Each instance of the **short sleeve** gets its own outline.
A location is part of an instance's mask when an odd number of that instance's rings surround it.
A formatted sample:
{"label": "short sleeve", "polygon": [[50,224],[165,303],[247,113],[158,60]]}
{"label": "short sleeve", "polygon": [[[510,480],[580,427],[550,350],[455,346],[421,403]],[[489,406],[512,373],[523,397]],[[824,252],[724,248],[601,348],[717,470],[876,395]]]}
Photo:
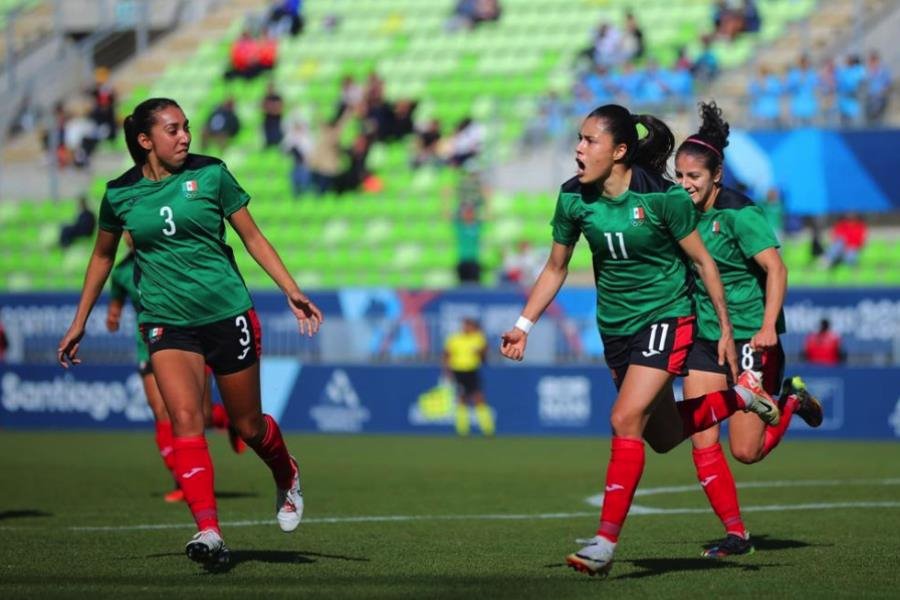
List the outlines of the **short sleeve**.
{"label": "short sleeve", "polygon": [[749,206],[736,212],[734,227],[738,244],[743,255],[747,258],[751,258],[765,249],[779,247],[778,241],[762,210],[757,206]]}
{"label": "short sleeve", "polygon": [[554,241],[565,246],[573,246],[578,240],[581,230],[579,224],[572,216],[571,212],[572,199],[573,195],[560,193],[556,205],[554,216],[551,222],[552,228],[552,236]]}
{"label": "short sleeve", "polygon": [[227,218],[248,204],[250,200],[249,194],[242,188],[234,177],[223,164],[219,188],[219,201],[223,211],[223,215]]}
{"label": "short sleeve", "polygon": [[676,241],[680,241],[696,229],[700,215],[687,192],[679,184],[668,189],[658,209],[661,219]]}
{"label": "short sleeve", "polygon": [[123,230],[124,224],[119,216],[115,213],[109,200],[107,194],[104,194],[100,205],[98,223],[100,229],[112,233],[119,233]]}

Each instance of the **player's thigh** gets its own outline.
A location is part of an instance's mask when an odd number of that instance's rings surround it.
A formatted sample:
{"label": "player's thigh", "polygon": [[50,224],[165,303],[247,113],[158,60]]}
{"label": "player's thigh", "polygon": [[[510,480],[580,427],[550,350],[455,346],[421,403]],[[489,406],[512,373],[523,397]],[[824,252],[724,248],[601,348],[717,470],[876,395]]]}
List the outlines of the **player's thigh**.
{"label": "player's thigh", "polygon": [[670,388],[674,375],[663,370],[641,365],[630,365],[621,386],[617,397],[614,403],[610,420],[614,433],[619,436],[642,437],[644,427],[650,415],[652,408],[658,397],[666,388]]}
{"label": "player's thigh", "polygon": [[748,464],[759,461],[763,456],[763,450],[766,424],[754,413],[747,413],[740,411],[733,414],[729,420],[729,442],[732,455],[739,461]]}
{"label": "player's thigh", "polygon": [[168,413],[158,385],[152,370],[141,375],[143,387],[147,401],[156,421],[170,421]]}
{"label": "player's thigh", "polygon": [[205,383],[203,355],[194,352],[169,348],[155,351],[150,355],[156,381],[177,436],[201,435],[204,428],[202,409],[202,396]]}

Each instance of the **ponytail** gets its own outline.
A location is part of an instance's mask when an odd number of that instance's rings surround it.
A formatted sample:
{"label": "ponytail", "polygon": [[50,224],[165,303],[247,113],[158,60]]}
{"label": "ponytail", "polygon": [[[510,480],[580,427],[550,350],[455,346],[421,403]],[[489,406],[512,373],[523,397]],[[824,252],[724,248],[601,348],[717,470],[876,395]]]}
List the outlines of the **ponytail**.
{"label": "ponytail", "polygon": [[713,101],[708,103],[700,103],[701,124],[698,132],[688,137],[678,148],[677,155],[684,153],[703,159],[705,166],[710,172],[714,173],[720,168],[724,161],[724,148],[729,144],[728,139],[730,131],[730,125],[723,118],[721,109]]}
{"label": "ponytail", "polygon": [[[639,132],[636,152],[633,158],[633,162],[644,167],[653,172],[665,175],[667,168],[667,162],[673,151],[675,146],[674,134],[664,122],[649,114],[633,115],[636,128]],[[646,130],[646,134],[641,136],[641,129]]]}
{"label": "ponytail", "polygon": [[138,136],[143,133],[147,136],[156,120],[155,116],[157,112],[170,106],[181,108],[174,100],[167,98],[150,98],[137,105],[132,114],[124,118],[123,127],[127,148],[135,164],[140,167],[146,163],[148,151],[142,147],[138,141]]}
{"label": "ponytail", "polygon": [[629,167],[635,164],[661,175],[665,175],[667,162],[675,146],[674,135],[664,122],[651,115],[634,115],[625,107],[614,104],[609,104],[594,109],[586,118],[597,118],[603,120],[607,131],[612,135],[614,144],[623,144],[628,148],[622,162]]}

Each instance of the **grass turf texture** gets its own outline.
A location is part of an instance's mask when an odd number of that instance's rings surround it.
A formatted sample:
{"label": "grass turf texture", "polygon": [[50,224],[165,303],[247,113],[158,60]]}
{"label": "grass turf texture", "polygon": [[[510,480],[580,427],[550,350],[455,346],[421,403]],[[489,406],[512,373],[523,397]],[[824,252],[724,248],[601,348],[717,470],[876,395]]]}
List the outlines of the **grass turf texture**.
{"label": "grass turf texture", "polygon": [[[32,433],[2,432],[0,440],[0,597],[196,597],[237,598],[293,595],[306,598],[549,598],[583,598],[614,594],[630,597],[817,596],[896,597],[900,554],[900,445],[894,443],[804,442],[787,440],[763,463],[749,467],[731,462],[738,482],[844,480],[848,483],[749,488],[740,491],[743,507],[848,502],[887,502],[894,507],[781,510],[744,513],[757,544],[756,554],[717,561],[700,558],[702,545],[723,535],[713,513],[629,516],[611,575],[606,581],[576,573],[564,567],[564,555],[578,548],[573,538],[592,536],[599,511],[584,501],[601,490],[608,453],[608,439],[501,438],[492,440],[431,437],[343,436],[288,436],[289,446],[301,461],[307,507],[305,521],[294,534],[282,534],[274,523],[273,486],[269,472],[251,452],[234,456],[222,435],[210,433],[224,538],[232,550],[232,566],[226,573],[210,574],[184,557],[183,546],[194,530],[186,505],[165,505],[161,496],[170,486],[149,433],[117,434]],[[689,491],[636,497],[636,504],[657,508],[706,508],[706,499],[696,482],[687,443],[663,457],[650,452],[641,488],[693,485]],[[368,522],[326,522],[326,517],[421,516],[418,520]],[[173,525],[162,529],[75,529],[81,527],[124,527],[145,524]],[[513,515],[554,515],[546,518],[500,518]],[[240,521],[268,521],[256,524],[228,525]]]}

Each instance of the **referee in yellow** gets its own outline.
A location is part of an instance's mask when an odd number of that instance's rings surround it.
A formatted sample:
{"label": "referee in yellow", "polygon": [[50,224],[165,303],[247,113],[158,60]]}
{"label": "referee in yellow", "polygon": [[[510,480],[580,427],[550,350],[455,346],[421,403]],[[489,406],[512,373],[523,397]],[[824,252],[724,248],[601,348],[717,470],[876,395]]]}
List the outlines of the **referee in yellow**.
{"label": "referee in yellow", "polygon": [[461,330],[448,337],[445,343],[443,359],[443,369],[451,375],[456,383],[457,395],[456,431],[461,436],[468,436],[470,429],[470,408],[474,407],[477,422],[484,436],[493,436],[495,429],[493,413],[485,401],[481,385],[480,369],[486,358],[487,348],[486,339],[476,319],[469,317],[463,319]]}

